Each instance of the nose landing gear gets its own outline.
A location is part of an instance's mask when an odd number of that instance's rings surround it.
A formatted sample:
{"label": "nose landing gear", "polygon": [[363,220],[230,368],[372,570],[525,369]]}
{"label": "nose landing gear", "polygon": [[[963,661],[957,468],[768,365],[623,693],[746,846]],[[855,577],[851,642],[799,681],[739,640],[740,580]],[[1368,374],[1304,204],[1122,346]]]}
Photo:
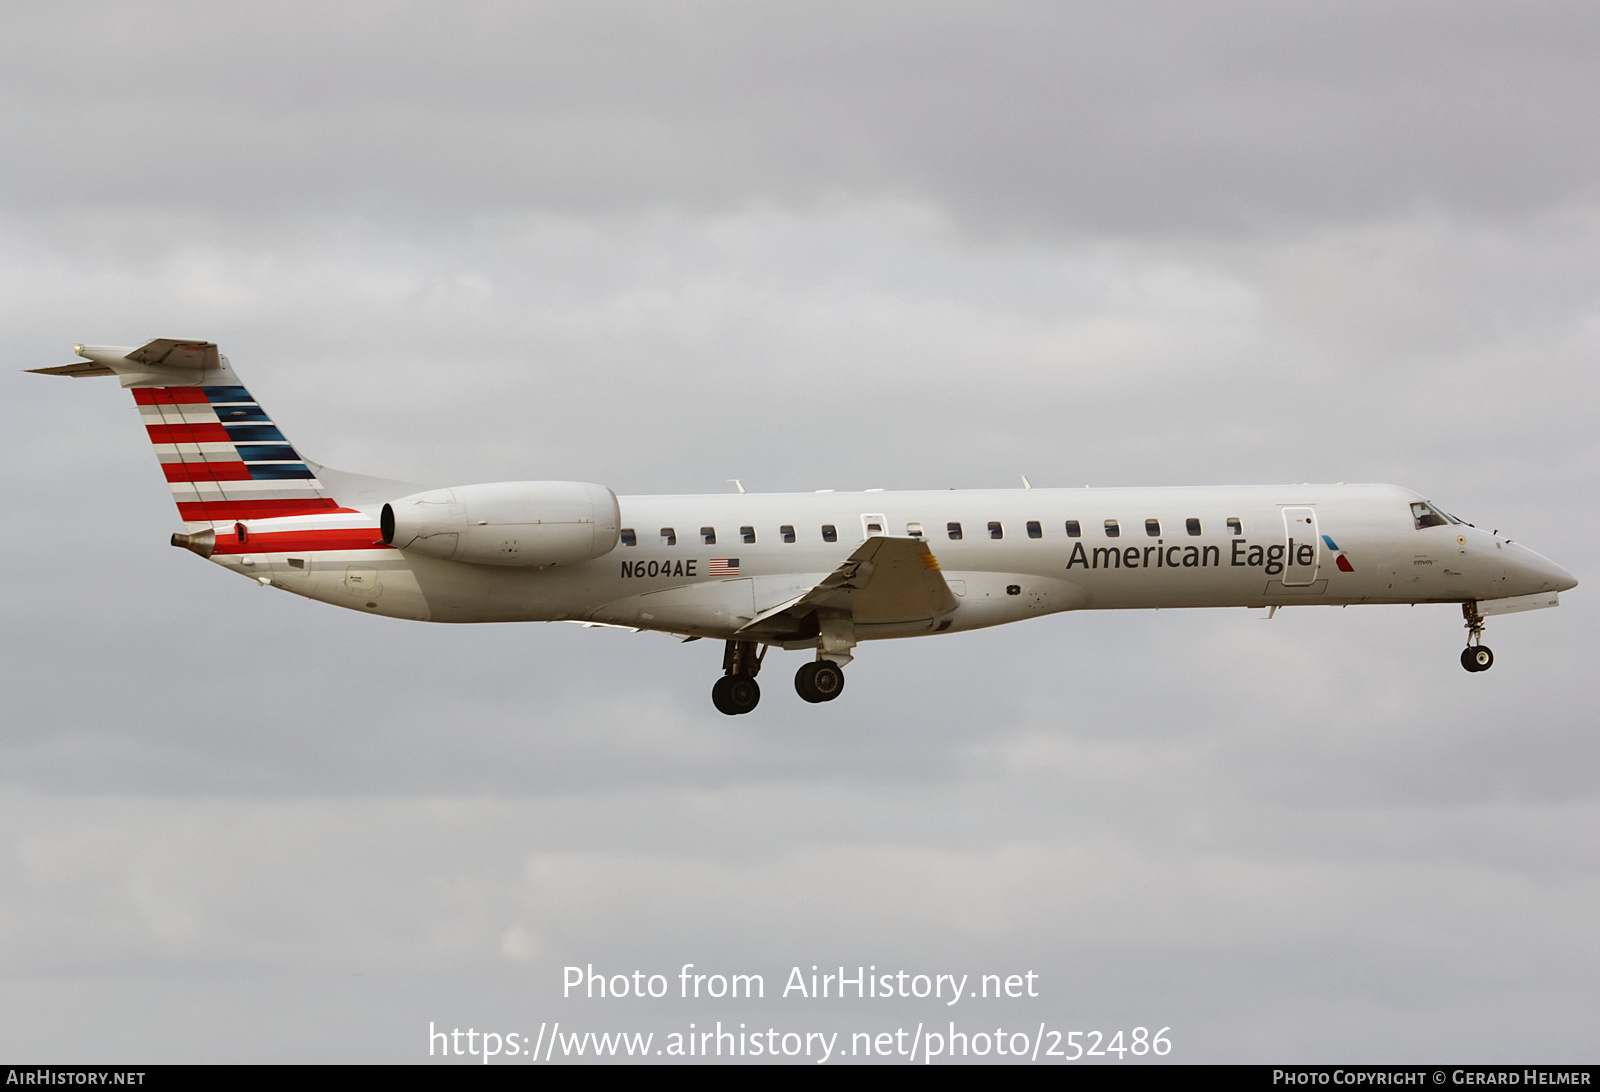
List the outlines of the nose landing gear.
{"label": "nose landing gear", "polygon": [[1481,672],[1489,669],[1495,660],[1492,650],[1480,642],[1484,626],[1484,618],[1478,611],[1474,601],[1462,605],[1463,614],[1469,634],[1467,647],[1463,651],[1460,658],[1463,668],[1470,672]]}
{"label": "nose landing gear", "polygon": [[758,654],[757,642],[728,640],[726,644],[723,664],[724,674],[712,687],[712,701],[715,708],[726,715],[738,715],[751,712],[760,701],[760,689],[755,680],[765,655],[764,647]]}

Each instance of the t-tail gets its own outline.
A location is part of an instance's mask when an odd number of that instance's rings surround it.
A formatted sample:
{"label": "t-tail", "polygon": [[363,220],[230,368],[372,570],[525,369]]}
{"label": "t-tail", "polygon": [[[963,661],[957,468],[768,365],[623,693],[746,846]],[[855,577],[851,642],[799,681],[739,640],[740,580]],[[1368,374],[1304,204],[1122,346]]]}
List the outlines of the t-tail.
{"label": "t-tail", "polygon": [[74,350],[88,360],[55,368],[33,369],[36,373],[78,377],[115,375],[130,389],[185,526],[186,535],[174,536],[174,542],[209,556],[219,535],[241,537],[247,521],[350,511],[339,503],[240,381],[213,342],[157,338],[138,348],[80,345]]}
{"label": "t-tail", "polygon": [[160,338],[137,347],[79,345],[75,348],[82,361],[32,372],[73,377],[116,376],[131,392],[185,528],[170,541],[256,582],[343,607],[403,618],[428,619],[430,610],[401,551],[381,541],[378,512],[384,502],[418,492],[417,485],[335,471],[303,458],[253,397],[213,342]]}

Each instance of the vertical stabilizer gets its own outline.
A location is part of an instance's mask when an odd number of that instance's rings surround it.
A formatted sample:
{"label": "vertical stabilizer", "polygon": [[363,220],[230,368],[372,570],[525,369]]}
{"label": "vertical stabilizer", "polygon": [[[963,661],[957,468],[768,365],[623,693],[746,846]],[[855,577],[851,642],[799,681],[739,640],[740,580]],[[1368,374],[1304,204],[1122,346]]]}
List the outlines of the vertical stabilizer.
{"label": "vertical stabilizer", "polygon": [[187,531],[258,519],[342,511],[311,469],[249,393],[212,342],[158,339],[138,348],[79,345],[75,350],[88,361],[35,372],[76,377],[117,375],[133,395]]}

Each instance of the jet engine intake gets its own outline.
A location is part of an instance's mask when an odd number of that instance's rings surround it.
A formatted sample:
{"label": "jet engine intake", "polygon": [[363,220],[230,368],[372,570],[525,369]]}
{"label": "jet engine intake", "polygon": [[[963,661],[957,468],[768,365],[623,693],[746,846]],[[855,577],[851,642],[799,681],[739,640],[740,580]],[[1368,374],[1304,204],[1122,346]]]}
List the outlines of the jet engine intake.
{"label": "jet engine intake", "polygon": [[594,559],[611,551],[619,540],[620,512],[615,494],[605,487],[591,483],[546,481],[489,483],[433,490],[407,496],[384,505],[380,516],[382,540],[388,545],[441,559],[491,565],[540,568]]}

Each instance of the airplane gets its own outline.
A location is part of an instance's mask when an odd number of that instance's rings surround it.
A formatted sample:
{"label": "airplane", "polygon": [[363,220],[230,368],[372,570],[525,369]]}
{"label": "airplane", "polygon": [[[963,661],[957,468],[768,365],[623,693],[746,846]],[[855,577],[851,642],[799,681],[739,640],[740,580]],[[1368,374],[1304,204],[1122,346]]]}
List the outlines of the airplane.
{"label": "airplane", "polygon": [[1414,491],[1382,484],[1037,489],[979,490],[745,493],[620,497],[601,484],[560,481],[494,482],[433,489],[333,470],[303,457],[249,393],[214,342],[158,338],[138,347],[78,345],[74,364],[28,371],[71,377],[117,376],[134,398],[185,525],[170,542],[264,585],[348,609],[394,618],[453,623],[565,621],[725,642],[711,701],[725,715],[749,714],[761,699],[757,677],[771,648],[815,653],[794,676],[799,697],[814,704],[837,699],[859,642],[962,632],[1065,611],[1152,608],[1247,607],[1377,604],[1459,603],[1469,637],[1459,660],[1469,673],[1488,670],[1495,656],[1481,640],[1487,616],[1555,606],[1578,581],[1561,567],[1510,538],[1463,521]]}

